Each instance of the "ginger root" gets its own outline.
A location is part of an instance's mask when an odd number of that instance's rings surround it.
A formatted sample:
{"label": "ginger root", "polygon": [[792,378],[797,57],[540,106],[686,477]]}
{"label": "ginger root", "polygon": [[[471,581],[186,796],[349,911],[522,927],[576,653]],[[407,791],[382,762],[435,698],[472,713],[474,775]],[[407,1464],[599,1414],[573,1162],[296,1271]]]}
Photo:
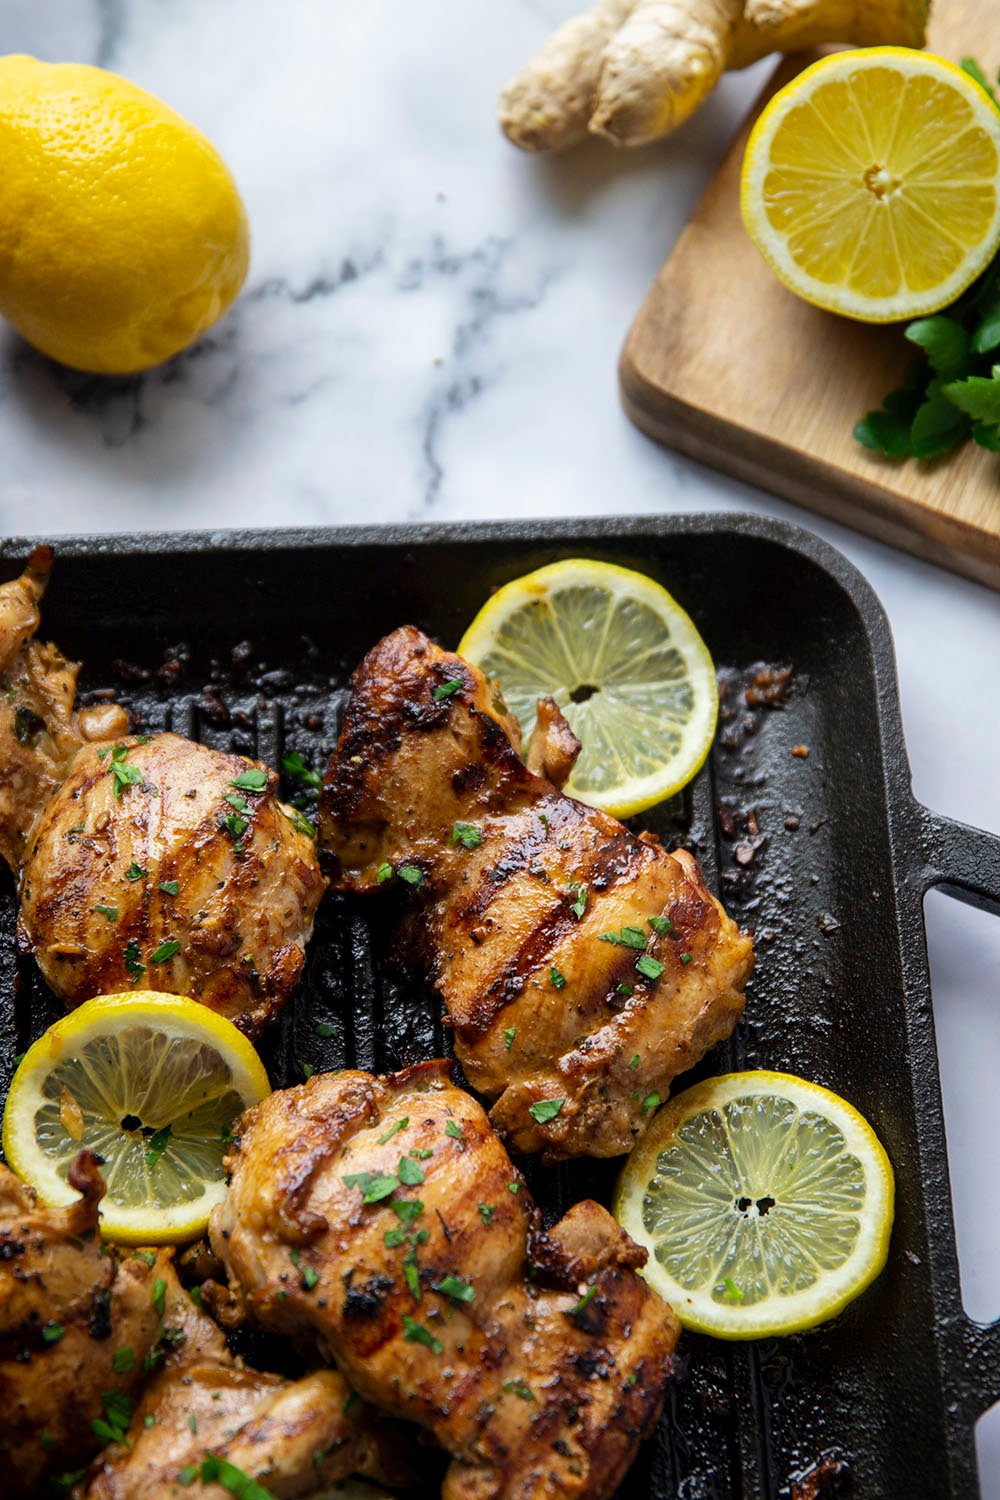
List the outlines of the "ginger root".
{"label": "ginger root", "polygon": [[510,140],[526,151],[565,148],[595,133],[622,147],[644,145],[669,133],[698,108],[726,68],[743,68],[772,52],[785,52],[836,42],[857,46],[923,46],[930,0],[598,0],[597,5],[559,27],[538,55],[505,88],[500,99],[500,125]]}

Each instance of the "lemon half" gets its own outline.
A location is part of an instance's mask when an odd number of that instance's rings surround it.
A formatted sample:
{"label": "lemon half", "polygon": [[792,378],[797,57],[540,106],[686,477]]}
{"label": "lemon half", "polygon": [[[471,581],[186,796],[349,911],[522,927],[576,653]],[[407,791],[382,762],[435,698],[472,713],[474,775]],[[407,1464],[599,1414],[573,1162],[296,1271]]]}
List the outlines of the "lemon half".
{"label": "lemon half", "polygon": [[726,1339],[746,1339],[797,1332],[832,1318],[872,1282],[885,1264],[893,1219],[894,1183],[890,1163],[871,1127],[851,1105],[828,1090],[789,1074],[753,1070],[710,1079],[678,1095],[660,1111],[626,1164],[616,1191],[615,1214],[625,1230],[650,1252],[644,1275],[670,1303],[685,1326]]}
{"label": "lemon half", "polygon": [[795,293],[820,307],[864,321],[883,322],[924,316],[952,302],[988,264],[1000,243],[1000,113],[983,89],[959,67],[932,55],[896,46],[835,53],[809,66],[770,101],[751,132],[743,164],[741,199],[744,221],[755,244],[781,280]]}
{"label": "lemon half", "polygon": [[713,661],[691,619],[666,590],[648,576],[614,565],[586,559],[569,559],[541,568],[500,588],[474,618],[457,650],[501,684],[505,700],[520,723],[526,741],[535,723],[538,696],[553,696],[583,746],[565,791],[583,802],[620,817],[633,815],[672,795],[692,779],[706,759],[715,731],[719,698]]}
{"label": "lemon half", "polygon": [[107,1237],[131,1243],[166,1243],[192,1238],[204,1230],[211,1210],[225,1193],[222,1159],[235,1116],[270,1092],[266,1072],[251,1044],[233,1024],[191,999],[146,990],[94,998],[54,1024],[27,1052],[12,1081],[3,1120],[3,1148],[10,1166],[50,1205],[67,1204],[77,1197],[66,1178],[77,1152],[87,1148],[103,1158],[102,1175],[108,1190],[101,1204],[101,1229]]}

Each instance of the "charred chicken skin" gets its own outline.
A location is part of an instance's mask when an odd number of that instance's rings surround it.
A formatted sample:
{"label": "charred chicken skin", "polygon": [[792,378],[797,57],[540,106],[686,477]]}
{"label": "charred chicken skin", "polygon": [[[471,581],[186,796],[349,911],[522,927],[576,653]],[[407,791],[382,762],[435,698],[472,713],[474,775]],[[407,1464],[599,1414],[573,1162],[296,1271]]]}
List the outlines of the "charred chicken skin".
{"label": "charred chicken skin", "polygon": [[385,1079],[354,1071],[314,1076],[307,1084],[274,1093],[238,1121],[229,1192],[210,1223],[213,1248],[227,1269],[235,1316],[248,1315],[265,1327],[297,1337],[310,1336],[365,1399],[428,1430],[453,1458],[442,1490],[445,1500],[596,1500],[612,1494],[659,1415],[679,1327],[670,1309],[635,1273],[646,1257],[597,1203],[578,1203],[551,1231],[543,1232],[525,1186],[477,1102],[449,1082],[449,1064],[431,1061]]}
{"label": "charred chicken skin", "polygon": [[233,1484],[258,1483],[277,1500],[312,1494],[356,1471],[391,1482],[408,1479],[411,1444],[406,1433],[353,1398],[350,1386],[338,1372],[324,1368],[293,1381],[249,1368],[233,1358],[217,1325],[195,1307],[168,1263],[159,1292],[164,1322],[174,1335],[167,1353],[147,1382],[122,1434],[103,1449],[74,1493],[75,1500],[176,1500],[197,1477],[197,1494],[219,1500],[234,1493]]}
{"label": "charred chicken skin", "polygon": [[74,711],[77,666],[33,639],[50,558],[39,548],[22,577],[0,588],[0,669],[7,692],[0,700],[0,852],[20,880],[22,941],[30,947],[49,985],[71,1007],[96,995],[137,985],[193,996],[255,1035],[288,998],[300,976],[316,909],[325,887],[312,839],[293,810],[277,800],[277,775],[246,758],[209,749],[175,735],[129,736],[124,711],[117,705]]}
{"label": "charred chicken skin", "polygon": [[495,687],[470,663],[438,648],[414,627],[403,627],[376,644],[355,672],[342,732],[326,772],[320,807],[320,843],[334,858],[334,888],[367,893],[402,884],[419,906],[420,947],[453,1026],[456,1053],[472,1086],[495,1101],[490,1118],[516,1150],[556,1157],[584,1154],[604,1157],[627,1152],[676,1077],[733,1030],[743,1010],[743,989],[753,964],[752,945],[706,888],[696,860],[683,850],[668,854],[652,836],[635,835],[613,818],[570,799],[529,765],[563,778],[572,764],[567,728],[553,703],[542,700],[539,737],[521,761],[518,731]]}
{"label": "charred chicken skin", "polygon": [[104,1190],[94,1157],[83,1152],[70,1170],[70,1183],[83,1196],[66,1208],[39,1207],[32,1191],[0,1165],[0,1455],[1,1489],[5,1497],[37,1496],[46,1476],[79,1469],[101,1444],[100,1425],[107,1418],[107,1402],[128,1398],[141,1378],[141,1366],[154,1353],[163,1332],[152,1294],[157,1278],[164,1276],[168,1256],[122,1257],[102,1246],[97,1235],[99,1202]]}

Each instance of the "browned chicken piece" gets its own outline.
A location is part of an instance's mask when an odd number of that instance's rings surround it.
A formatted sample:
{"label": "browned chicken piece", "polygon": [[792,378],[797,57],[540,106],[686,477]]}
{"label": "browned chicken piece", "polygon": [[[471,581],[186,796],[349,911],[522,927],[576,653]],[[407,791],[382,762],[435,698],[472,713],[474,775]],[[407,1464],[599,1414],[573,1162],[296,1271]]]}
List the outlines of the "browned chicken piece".
{"label": "browned chicken piece", "polygon": [[170,733],[148,738],[128,736],[109,746],[84,748],[75,758],[67,777],[39,819],[25,857],[21,888],[21,922],[46,981],[69,1005],[135,984],[192,996],[255,1035],[291,994],[300,977],[315,912],[324,888],[311,835],[294,826],[294,813],[277,799],[278,776],[243,757],[212,750]]}
{"label": "browned chicken piece", "polygon": [[154,1356],[163,1331],[152,1293],[157,1279],[165,1274],[166,1255],[126,1256],[111,1251],[97,1239],[98,1205],[104,1190],[93,1155],[82,1152],[70,1170],[69,1182],[83,1196],[68,1207],[46,1208],[37,1205],[34,1193],[0,1165],[0,1445],[0,1490],[6,1499],[39,1495],[46,1477],[80,1469],[101,1444],[101,1424],[107,1422],[109,1406],[128,1398],[141,1378],[143,1362]]}
{"label": "browned chicken piece", "polygon": [[449,1064],[431,1061],[384,1079],[353,1071],[315,1076],[305,1085],[274,1093],[237,1122],[228,1198],[213,1212],[212,1247],[225,1264],[237,1308],[267,1328],[298,1337],[309,1334],[366,1400],[428,1429],[452,1458],[442,1493],[449,1500],[596,1500],[612,1494],[659,1415],[679,1328],[671,1310],[635,1272],[646,1257],[597,1203],[580,1203],[546,1234],[526,1189],[479,1104],[449,1081]]}
{"label": "browned chicken piece", "polygon": [[[583,1154],[603,1157],[628,1152],[675,1078],[731,1033],[743,1010],[743,988],[754,964],[751,938],[740,932],[705,885],[696,860],[683,850],[668,854],[651,835],[636,836],[619,822],[562,794],[553,783],[528,769],[518,756],[519,733],[496,690],[476,667],[437,647],[411,626],[382,639],[356,670],[341,736],[327,768],[320,807],[320,844],[335,857],[333,887],[363,893],[402,884],[419,904],[423,955],[454,1028],[455,1051],[473,1088],[497,1100],[490,1118],[517,1151],[543,1151],[551,1158]],[[551,709],[546,709],[535,757],[550,770],[566,770],[569,747]]]}
{"label": "browned chicken piece", "polygon": [[247,1479],[262,1485],[276,1500],[309,1495],[356,1471],[394,1482],[409,1478],[412,1445],[405,1431],[360,1403],[340,1373],[323,1368],[294,1381],[248,1368],[229,1354],[223,1335],[210,1318],[196,1308],[168,1264],[159,1294],[166,1325],[183,1333],[146,1385],[121,1437],[104,1448],[74,1492],[75,1500],[173,1500],[198,1478],[197,1494],[217,1500],[241,1491],[232,1487]]}
{"label": "browned chicken piece", "polygon": [[0,851],[0,856],[17,874],[35,819],[64,779],[72,760],[83,744],[122,735],[128,728],[126,712],[115,703],[76,711],[75,700],[78,665],[65,659],[56,647],[33,639],[40,622],[39,607],[52,564],[51,547],[36,547],[20,577],[0,587]]}
{"label": "browned chicken piece", "polygon": [[135,985],[193,996],[255,1035],[286,1001],[299,979],[316,909],[325,887],[313,841],[298,814],[277,799],[277,775],[245,757],[224,754],[171,734],[130,737],[124,712],[118,705],[74,711],[77,666],[32,638],[51,557],[39,548],[22,576],[0,590],[0,667],[8,692],[0,700],[0,853],[20,878],[22,940],[32,949],[45,979],[68,1006]]}

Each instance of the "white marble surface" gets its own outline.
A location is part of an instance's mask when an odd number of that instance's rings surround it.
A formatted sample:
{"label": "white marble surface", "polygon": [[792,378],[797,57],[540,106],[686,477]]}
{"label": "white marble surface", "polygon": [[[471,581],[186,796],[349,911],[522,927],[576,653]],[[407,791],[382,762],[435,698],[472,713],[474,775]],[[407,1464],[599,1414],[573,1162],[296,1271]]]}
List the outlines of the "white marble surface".
{"label": "white marble surface", "polygon": [[[1000,829],[1000,600],[994,595],[662,451],[632,430],[617,405],[615,361],[629,321],[760,78],[729,79],[703,115],[670,142],[625,158],[595,144],[558,161],[525,159],[505,143],[493,124],[496,90],[574,0],[285,0],[281,7],[255,0],[0,0],[0,50],[104,63],[151,89],[206,130],[229,160],[246,198],[255,242],[250,280],[235,310],[202,345],[161,372],[112,386],[58,371],[6,334],[0,335],[0,520],[6,533],[736,509],[787,516],[819,531],[853,558],[882,596],[896,635],[905,721],[917,792],[930,805],[970,822]],[[1000,924],[937,895],[930,901],[931,945],[963,1270],[969,1311],[982,1318],[1000,1313],[1000,1203],[993,1187],[996,1079],[1000,1073]],[[1000,1422],[982,1426],[985,1493],[1000,1497]]]}

